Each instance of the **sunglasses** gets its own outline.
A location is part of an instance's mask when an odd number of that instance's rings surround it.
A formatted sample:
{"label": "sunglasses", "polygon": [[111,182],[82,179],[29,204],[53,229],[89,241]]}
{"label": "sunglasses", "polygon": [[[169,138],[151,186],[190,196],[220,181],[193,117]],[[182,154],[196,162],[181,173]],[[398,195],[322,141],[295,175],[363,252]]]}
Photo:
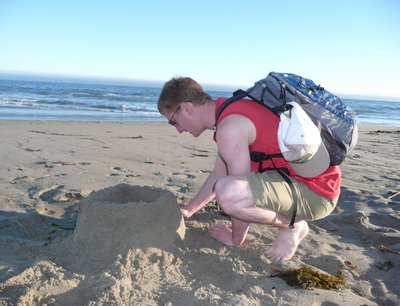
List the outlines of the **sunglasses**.
{"label": "sunglasses", "polygon": [[176,121],[173,121],[173,119],[176,114],[180,109],[180,104],[176,109],[175,111],[171,117],[168,121],[169,124],[173,126],[177,125],[176,124]]}

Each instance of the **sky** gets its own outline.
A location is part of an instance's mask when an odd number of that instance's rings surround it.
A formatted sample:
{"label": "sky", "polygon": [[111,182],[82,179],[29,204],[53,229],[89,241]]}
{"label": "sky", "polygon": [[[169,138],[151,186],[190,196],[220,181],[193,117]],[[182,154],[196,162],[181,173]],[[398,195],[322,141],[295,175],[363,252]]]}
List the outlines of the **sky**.
{"label": "sky", "polygon": [[400,1],[394,0],[248,0],[244,1],[224,0],[181,1],[143,0],[94,0],[0,0],[0,73],[11,73],[59,75],[157,81],[161,84],[174,76],[189,76],[204,84],[214,84],[229,87],[249,87],[256,81],[264,77],[271,71],[296,73],[312,79],[334,93],[363,96],[400,97]]}

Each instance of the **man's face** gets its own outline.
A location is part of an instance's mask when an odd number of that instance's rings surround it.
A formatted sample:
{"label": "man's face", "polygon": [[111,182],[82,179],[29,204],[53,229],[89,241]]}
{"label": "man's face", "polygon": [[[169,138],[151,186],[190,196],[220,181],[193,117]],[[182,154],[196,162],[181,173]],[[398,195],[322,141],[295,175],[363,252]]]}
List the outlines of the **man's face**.
{"label": "man's face", "polygon": [[168,123],[172,125],[176,128],[179,133],[187,132],[191,133],[194,137],[198,137],[205,129],[201,127],[198,119],[195,115],[196,111],[194,106],[189,102],[183,102],[175,108],[175,110],[169,113],[164,114],[168,120]]}

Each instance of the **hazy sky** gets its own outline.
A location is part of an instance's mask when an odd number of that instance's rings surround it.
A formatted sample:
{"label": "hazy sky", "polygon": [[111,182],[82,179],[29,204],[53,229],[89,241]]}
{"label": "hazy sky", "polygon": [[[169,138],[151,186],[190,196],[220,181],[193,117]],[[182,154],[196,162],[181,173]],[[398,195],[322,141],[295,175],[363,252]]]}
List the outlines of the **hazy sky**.
{"label": "hazy sky", "polygon": [[248,87],[271,71],[292,72],[311,78],[335,93],[400,97],[400,1],[394,0],[284,0],[280,1],[258,0],[204,0],[198,1],[112,0],[108,1],[96,0],[0,0],[0,71],[11,71],[109,77],[166,81],[174,75],[190,76],[203,83]]}

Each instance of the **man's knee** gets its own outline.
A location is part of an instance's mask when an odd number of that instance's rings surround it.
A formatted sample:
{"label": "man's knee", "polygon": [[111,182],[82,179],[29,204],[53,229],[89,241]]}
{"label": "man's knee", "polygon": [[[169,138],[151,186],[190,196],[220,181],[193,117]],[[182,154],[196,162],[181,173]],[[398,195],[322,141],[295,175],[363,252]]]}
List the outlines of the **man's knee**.
{"label": "man's knee", "polygon": [[215,192],[217,201],[219,205],[224,212],[228,214],[234,213],[236,207],[236,203],[239,199],[238,197],[240,193],[237,185],[235,180],[231,177],[227,176],[220,179],[216,182],[215,187]]}
{"label": "man's knee", "polygon": [[216,182],[215,187],[215,192],[216,198],[221,209],[224,209],[224,207],[226,203],[230,202],[230,197],[229,199],[230,191],[229,193],[230,183],[231,179],[228,177],[223,177]]}

